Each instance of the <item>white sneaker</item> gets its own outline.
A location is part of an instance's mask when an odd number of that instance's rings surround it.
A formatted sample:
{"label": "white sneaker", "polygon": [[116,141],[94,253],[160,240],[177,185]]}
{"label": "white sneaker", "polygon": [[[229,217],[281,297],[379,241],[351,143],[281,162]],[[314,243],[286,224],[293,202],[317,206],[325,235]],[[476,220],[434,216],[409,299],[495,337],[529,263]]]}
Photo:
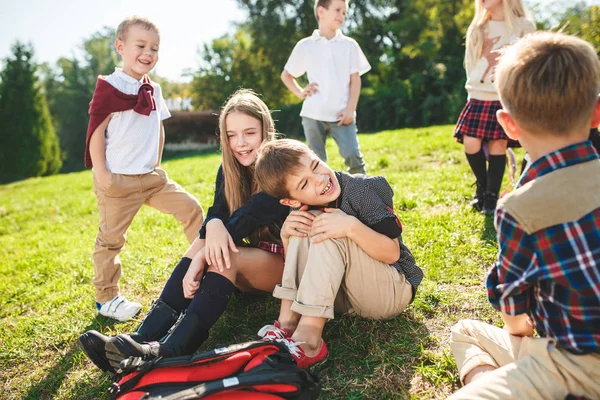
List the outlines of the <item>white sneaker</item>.
{"label": "white sneaker", "polygon": [[116,297],[111,300],[105,302],[101,304],[98,310],[99,314],[109,318],[115,319],[119,321],[125,321],[130,319],[136,315],[141,309],[141,304],[134,302],[129,301],[121,295],[117,295]]}

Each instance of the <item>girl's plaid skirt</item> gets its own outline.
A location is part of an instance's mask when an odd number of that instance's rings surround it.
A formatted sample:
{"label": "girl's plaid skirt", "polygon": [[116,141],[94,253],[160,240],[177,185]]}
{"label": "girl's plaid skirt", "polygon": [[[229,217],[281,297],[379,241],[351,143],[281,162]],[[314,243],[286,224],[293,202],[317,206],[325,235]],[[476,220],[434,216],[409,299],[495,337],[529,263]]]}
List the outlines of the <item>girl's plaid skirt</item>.
{"label": "girl's plaid skirt", "polygon": [[463,109],[458,119],[454,134],[457,142],[463,143],[463,136],[467,136],[479,138],[484,141],[499,140],[508,140],[508,147],[520,147],[519,142],[508,138],[500,124],[498,122],[496,116],[496,111],[502,108],[500,101],[486,101],[470,99]]}
{"label": "girl's plaid skirt", "polygon": [[284,248],[281,244],[272,242],[260,241],[259,242],[257,247],[262,250],[275,254],[278,254],[284,257]]}

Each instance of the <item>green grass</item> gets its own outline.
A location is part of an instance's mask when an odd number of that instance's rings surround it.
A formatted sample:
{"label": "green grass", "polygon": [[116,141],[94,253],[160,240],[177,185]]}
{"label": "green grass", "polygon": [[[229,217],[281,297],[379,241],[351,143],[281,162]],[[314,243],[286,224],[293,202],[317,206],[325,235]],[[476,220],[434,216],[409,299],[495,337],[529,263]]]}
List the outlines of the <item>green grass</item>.
{"label": "green grass", "polygon": [[[452,140],[452,126],[391,131],[359,136],[370,174],[386,176],[395,190],[394,204],[404,224],[404,240],[425,272],[426,277],[413,304],[404,314],[388,321],[372,321],[357,317],[341,316],[327,324],[324,335],[331,350],[329,360],[314,371],[322,378],[324,399],[395,399],[400,398],[431,399],[442,398],[457,388],[457,371],[448,346],[449,327],[459,319],[467,317],[498,324],[499,318],[487,303],[483,285],[484,276],[496,253],[495,234],[491,218],[472,212],[467,203],[473,192],[473,179],[464,158],[462,147]],[[0,187],[0,399],[86,399],[105,398],[111,377],[98,371],[76,346],[76,338],[87,329],[96,329],[108,335],[132,331],[140,320],[120,324],[97,316],[94,304],[92,253],[98,218],[90,171],[32,179]],[[128,231],[127,244],[121,255],[125,271],[120,283],[124,294],[143,303],[142,316],[159,293],[171,270],[188,245],[175,219],[144,206]],[[257,330],[277,316],[278,302],[270,296],[240,295],[235,297],[202,349],[254,339]],[[206,211],[211,204],[220,154],[209,153],[169,160],[163,164],[169,175],[199,199]],[[344,168],[334,144],[329,142],[330,166],[339,170]]]}

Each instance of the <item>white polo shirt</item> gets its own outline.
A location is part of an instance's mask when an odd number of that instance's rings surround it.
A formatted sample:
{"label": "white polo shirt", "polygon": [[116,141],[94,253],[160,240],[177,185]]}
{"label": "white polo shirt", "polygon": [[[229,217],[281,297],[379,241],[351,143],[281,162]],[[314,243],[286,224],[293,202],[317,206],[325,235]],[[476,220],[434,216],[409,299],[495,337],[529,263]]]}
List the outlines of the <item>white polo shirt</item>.
{"label": "white polo shirt", "polygon": [[306,117],[317,120],[331,122],[338,121],[337,115],[346,108],[350,94],[350,76],[355,73],[363,74],[372,69],[356,40],[343,35],[339,29],[333,38],[329,39],[320,35],[316,29],[311,36],[303,39],[296,44],[284,68],[288,72],[296,78],[306,73],[310,83],[317,82],[319,92],[309,97],[305,98],[300,115]]}
{"label": "white polo shirt", "polygon": [[[157,110],[152,111],[149,116],[143,115],[131,110],[113,113],[107,127],[105,135],[105,144],[106,166],[110,172],[120,174],[145,174],[153,171],[159,157],[160,127],[161,121],[170,117],[171,115],[162,96],[162,92],[159,84],[152,82]],[[126,74],[120,69],[116,69],[114,73],[106,77],[106,81],[122,93],[136,96],[144,80],[138,80]]]}

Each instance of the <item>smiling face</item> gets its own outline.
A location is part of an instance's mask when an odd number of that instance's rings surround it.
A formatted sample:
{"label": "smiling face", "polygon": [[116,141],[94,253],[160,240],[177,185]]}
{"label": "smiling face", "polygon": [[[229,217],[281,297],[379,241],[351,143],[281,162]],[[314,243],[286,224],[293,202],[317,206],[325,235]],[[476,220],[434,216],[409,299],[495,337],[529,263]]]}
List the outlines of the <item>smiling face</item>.
{"label": "smiling face", "polygon": [[227,115],[225,119],[226,133],[229,147],[235,159],[244,167],[248,167],[254,164],[257,156],[257,150],[263,141],[262,132],[262,124],[260,120],[241,112],[232,112]]}
{"label": "smiling face", "polygon": [[319,26],[328,29],[335,30],[339,29],[343,26],[345,19],[347,11],[347,5],[345,0],[332,0],[328,8],[322,7],[318,7],[317,11],[318,15]]}
{"label": "smiling face", "polygon": [[127,31],[123,40],[116,39],[115,46],[123,61],[123,72],[139,80],[153,69],[159,58],[158,54],[160,41],[159,33],[152,29],[147,29],[139,25],[131,25]]}
{"label": "smiling face", "polygon": [[289,193],[289,199],[282,199],[281,203],[288,206],[295,207],[302,205],[325,206],[334,201],[340,196],[341,190],[337,179],[334,172],[326,163],[322,161],[315,155],[311,153],[301,157],[298,165],[292,173],[288,174],[286,181],[286,187]]}

